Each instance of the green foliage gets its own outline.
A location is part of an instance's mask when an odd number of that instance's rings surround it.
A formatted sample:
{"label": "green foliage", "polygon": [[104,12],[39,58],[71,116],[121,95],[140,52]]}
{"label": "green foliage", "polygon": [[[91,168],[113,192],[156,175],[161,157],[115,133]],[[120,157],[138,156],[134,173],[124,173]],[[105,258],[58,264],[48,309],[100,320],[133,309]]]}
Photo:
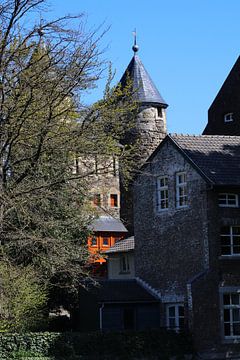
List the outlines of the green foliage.
{"label": "green foliage", "polygon": [[0,281],[1,285],[0,300],[0,331],[4,332],[7,331],[26,331],[38,329],[41,325],[42,328],[44,321],[44,312],[47,300],[47,293],[38,282],[37,275],[31,266],[23,267],[19,267],[13,266],[9,263],[1,261],[0,264]]}
{"label": "green foliage", "polygon": [[91,333],[87,334],[79,333],[29,333],[24,335],[16,334],[12,334],[0,335],[0,359],[9,359],[13,356],[21,356],[21,354],[39,354],[39,356],[48,356],[52,359],[63,360],[107,360],[114,359],[118,360],[151,359],[166,360],[176,356],[177,359],[184,359],[184,355],[194,354],[191,338],[189,334],[171,332],[165,330],[141,332],[107,333]]}

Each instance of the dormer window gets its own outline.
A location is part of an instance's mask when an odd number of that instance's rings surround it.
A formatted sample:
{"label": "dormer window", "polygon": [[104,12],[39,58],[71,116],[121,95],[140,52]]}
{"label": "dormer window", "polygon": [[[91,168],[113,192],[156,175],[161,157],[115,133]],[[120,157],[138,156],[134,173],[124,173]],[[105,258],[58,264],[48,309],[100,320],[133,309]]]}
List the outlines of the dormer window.
{"label": "dormer window", "polygon": [[233,113],[226,113],[224,116],[224,120],[225,124],[227,122],[232,122],[233,120]]}
{"label": "dormer window", "polygon": [[161,107],[157,107],[156,109],[157,113],[157,118],[161,118],[162,120],[163,116],[163,109]]}

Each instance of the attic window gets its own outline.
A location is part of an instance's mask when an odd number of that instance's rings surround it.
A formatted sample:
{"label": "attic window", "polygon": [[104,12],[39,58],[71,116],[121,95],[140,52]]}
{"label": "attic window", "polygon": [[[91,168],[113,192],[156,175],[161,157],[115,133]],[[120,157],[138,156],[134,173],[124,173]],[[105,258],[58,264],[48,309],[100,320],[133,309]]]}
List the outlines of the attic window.
{"label": "attic window", "polygon": [[225,124],[227,122],[232,122],[234,120],[233,117],[233,113],[226,113],[224,116],[224,120]]}

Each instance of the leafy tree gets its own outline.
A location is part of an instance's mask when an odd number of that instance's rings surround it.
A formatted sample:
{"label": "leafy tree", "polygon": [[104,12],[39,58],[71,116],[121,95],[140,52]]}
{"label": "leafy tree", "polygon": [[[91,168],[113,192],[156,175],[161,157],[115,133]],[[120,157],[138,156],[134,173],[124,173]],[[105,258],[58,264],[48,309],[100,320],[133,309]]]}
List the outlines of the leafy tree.
{"label": "leafy tree", "polygon": [[[103,99],[90,107],[86,107],[81,101],[82,94],[94,87],[102,72],[104,64],[100,59],[101,55],[98,44],[104,32],[95,31],[89,32],[83,27],[84,19],[82,15],[75,17],[69,16],[51,21],[40,20],[40,25],[24,26],[25,20],[33,17],[33,11],[44,10],[45,0],[1,0],[0,13],[0,160],[0,236],[2,247],[1,259],[20,269],[31,267],[37,274],[40,281],[47,286],[52,285],[73,290],[89,275],[86,265],[88,258],[86,239],[88,232],[88,225],[92,218],[86,200],[94,171],[89,159],[99,155],[102,165],[99,170],[103,174],[109,171],[109,156],[115,156],[122,159],[127,173],[134,147],[119,145],[127,128],[131,127],[137,106],[131,99],[131,83],[123,89],[119,86],[111,89],[110,84],[112,77],[111,71]],[[84,159],[91,164],[88,168],[74,167],[74,160]],[[73,28],[67,27],[70,21]]]}
{"label": "leafy tree", "polygon": [[46,308],[47,300],[47,292],[43,289],[41,284],[36,281],[36,274],[31,266],[23,267],[19,267],[13,266],[9,263],[1,261],[0,266],[1,280],[0,303],[0,331],[18,331],[35,330],[42,326],[44,321],[44,312]]}

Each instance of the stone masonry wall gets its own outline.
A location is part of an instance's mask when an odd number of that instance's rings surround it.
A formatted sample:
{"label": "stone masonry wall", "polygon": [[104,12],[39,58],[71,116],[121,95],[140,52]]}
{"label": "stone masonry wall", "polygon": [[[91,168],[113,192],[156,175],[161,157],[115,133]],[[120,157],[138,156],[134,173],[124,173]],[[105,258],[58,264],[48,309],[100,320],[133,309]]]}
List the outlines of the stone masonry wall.
{"label": "stone masonry wall", "polygon": [[[143,169],[143,173],[138,179],[135,184],[134,190],[135,220],[135,245],[136,275],[147,281],[152,286],[160,290],[162,294],[166,299],[176,295],[184,295],[186,290],[186,284],[191,277],[208,268],[209,260],[208,248],[207,217],[206,184],[199,175],[180,154],[170,142],[166,142],[159,150],[152,163]],[[188,195],[189,203],[186,208],[176,209],[175,202],[175,182],[176,172],[186,171],[187,175]],[[156,205],[156,180],[158,176],[167,176],[169,177],[169,209],[163,211],[157,212]]]}

